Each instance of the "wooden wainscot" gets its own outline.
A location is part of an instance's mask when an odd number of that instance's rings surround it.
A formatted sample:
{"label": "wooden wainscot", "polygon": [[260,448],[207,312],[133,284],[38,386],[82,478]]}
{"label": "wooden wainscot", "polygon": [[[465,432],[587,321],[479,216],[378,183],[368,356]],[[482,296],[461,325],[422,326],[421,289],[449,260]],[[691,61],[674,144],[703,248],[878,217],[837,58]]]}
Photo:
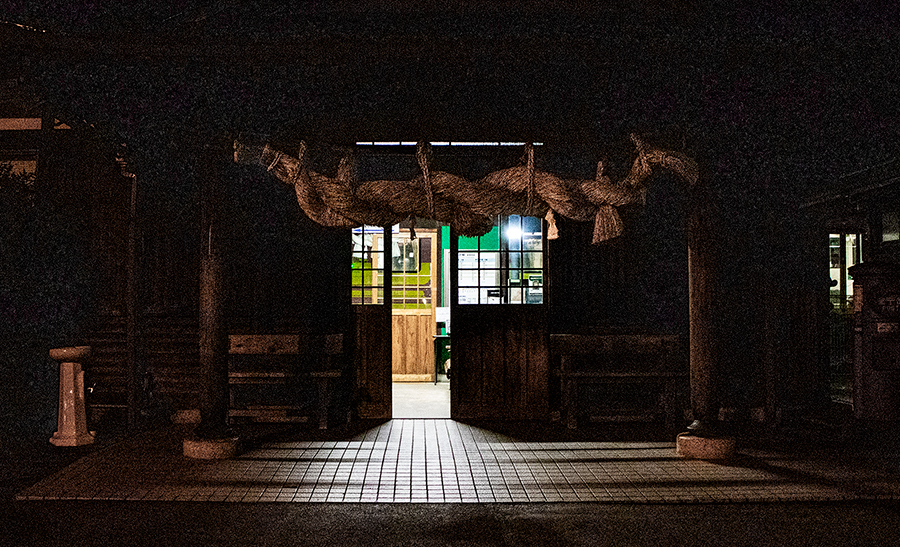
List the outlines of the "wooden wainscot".
{"label": "wooden wainscot", "polygon": [[689,365],[688,342],[686,337],[674,335],[634,334],[551,334],[550,349],[554,368],[551,372],[560,378],[560,407],[562,417],[568,428],[577,429],[579,419],[586,418],[593,422],[663,422],[668,429],[674,429],[683,417],[682,401],[689,385]]}

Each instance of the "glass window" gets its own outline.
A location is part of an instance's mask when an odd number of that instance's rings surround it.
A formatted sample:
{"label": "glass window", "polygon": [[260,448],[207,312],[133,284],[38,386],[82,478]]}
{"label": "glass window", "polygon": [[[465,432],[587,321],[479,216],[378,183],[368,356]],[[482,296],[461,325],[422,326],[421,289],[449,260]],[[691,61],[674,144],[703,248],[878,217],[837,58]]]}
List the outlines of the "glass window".
{"label": "glass window", "polygon": [[352,230],[352,287],[351,292],[353,305],[384,304],[384,269],[383,228],[367,226]]}
{"label": "glass window", "polygon": [[834,307],[839,310],[848,310],[852,304],[853,290],[853,280],[847,270],[862,261],[862,234],[831,233],[829,238],[830,273],[831,283],[831,300]]}
{"label": "glass window", "polygon": [[889,212],[882,215],[882,242],[896,241],[900,240],[900,215],[896,212]]}
{"label": "glass window", "polygon": [[413,309],[426,310],[432,307],[432,240],[430,234],[423,233],[419,238],[413,239],[408,235],[395,236],[392,246],[392,296],[392,309]]}
{"label": "glass window", "polygon": [[494,228],[486,235],[478,237],[459,237],[457,257],[458,281],[458,304],[542,304],[544,280],[543,265],[543,222],[540,218],[511,215],[497,217]]}

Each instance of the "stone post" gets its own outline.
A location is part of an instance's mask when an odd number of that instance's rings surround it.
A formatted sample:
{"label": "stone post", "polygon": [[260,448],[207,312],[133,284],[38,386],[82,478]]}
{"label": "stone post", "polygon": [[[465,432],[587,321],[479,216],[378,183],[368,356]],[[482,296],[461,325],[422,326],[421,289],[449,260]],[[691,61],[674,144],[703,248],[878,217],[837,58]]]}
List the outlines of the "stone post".
{"label": "stone post", "polygon": [[49,441],[56,446],[78,446],[94,443],[94,437],[87,427],[85,402],[84,397],[84,373],[80,364],[90,356],[90,346],[53,348],[49,352],[51,358],[58,362],[60,370],[58,413],[58,428]]}

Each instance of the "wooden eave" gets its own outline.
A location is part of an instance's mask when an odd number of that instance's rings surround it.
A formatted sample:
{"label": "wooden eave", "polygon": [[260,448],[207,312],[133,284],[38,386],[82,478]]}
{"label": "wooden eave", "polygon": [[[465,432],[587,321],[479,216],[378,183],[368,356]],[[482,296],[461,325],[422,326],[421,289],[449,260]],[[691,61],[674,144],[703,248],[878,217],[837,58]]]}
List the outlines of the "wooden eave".
{"label": "wooden eave", "polygon": [[867,203],[881,202],[887,197],[897,198],[900,194],[900,162],[892,160],[858,171],[846,174],[822,190],[810,195],[800,208],[817,211],[827,216],[850,216],[859,214],[859,207],[866,208]]}
{"label": "wooden eave", "polygon": [[612,43],[601,44],[597,39],[571,36],[521,37],[506,36],[486,39],[398,34],[372,37],[314,36],[284,37],[219,36],[199,36],[180,33],[157,33],[118,35],[61,34],[0,23],[0,43],[3,47],[29,54],[60,57],[69,62],[103,61],[116,62],[137,61],[162,64],[247,65],[278,66],[317,65],[340,66],[364,63],[407,62],[463,63],[487,54],[497,62],[523,63],[530,60],[551,59],[559,55],[579,57],[585,64],[604,67],[611,64],[618,53]]}

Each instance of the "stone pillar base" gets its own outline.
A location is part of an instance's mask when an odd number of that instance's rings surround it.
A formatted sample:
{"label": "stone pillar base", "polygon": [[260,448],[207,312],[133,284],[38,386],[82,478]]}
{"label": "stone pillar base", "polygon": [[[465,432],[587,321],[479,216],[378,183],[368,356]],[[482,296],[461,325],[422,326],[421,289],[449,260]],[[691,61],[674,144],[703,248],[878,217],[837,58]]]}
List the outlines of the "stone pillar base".
{"label": "stone pillar base", "polygon": [[236,436],[231,438],[212,439],[185,438],[183,442],[183,453],[185,457],[196,459],[212,460],[221,459],[230,459],[237,456],[239,440]]}
{"label": "stone pillar base", "polygon": [[730,458],[734,455],[736,443],[735,439],[726,437],[703,437],[692,435],[688,433],[682,433],[677,436],[676,443],[676,454],[681,457],[689,459],[712,460],[722,460]]}
{"label": "stone pillar base", "polygon": [[49,442],[55,446],[73,447],[86,445],[94,443],[95,439],[93,432],[87,432],[65,435],[57,432],[50,438]]}

